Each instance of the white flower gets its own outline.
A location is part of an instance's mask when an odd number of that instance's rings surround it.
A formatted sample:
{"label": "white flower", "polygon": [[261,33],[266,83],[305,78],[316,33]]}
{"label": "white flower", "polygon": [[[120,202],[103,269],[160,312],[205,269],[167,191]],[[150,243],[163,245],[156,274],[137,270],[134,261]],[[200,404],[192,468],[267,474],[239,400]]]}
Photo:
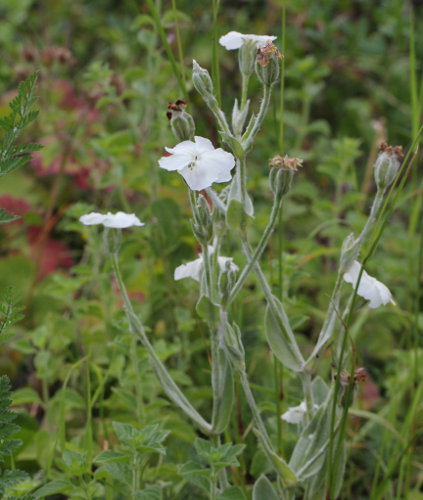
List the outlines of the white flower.
{"label": "white flower", "polygon": [[[377,308],[389,302],[396,306],[396,304],[392,297],[391,293],[387,286],[368,274],[365,270],[363,270],[357,292],[360,296],[368,300],[369,300],[369,308]],[[354,289],[356,287],[361,268],[361,264],[357,261],[354,261],[348,271],[344,274],[343,278],[347,283],[351,283]]]}
{"label": "white flower", "polygon": [[268,41],[272,42],[278,37],[274,36],[260,35],[248,34],[244,34],[234,31],[232,31],[219,38],[219,43],[228,50],[232,50],[239,49],[243,44],[245,40],[250,40],[256,42],[257,48],[264,46]]}
{"label": "white flower", "polygon": [[209,187],[215,182],[225,182],[230,181],[232,177],[230,172],[235,165],[235,159],[233,155],[220,148],[216,149],[212,145],[211,141],[203,137],[195,136],[195,142],[188,140],[180,143],[173,148],[164,148],[172,156],[162,157],[159,161],[159,166],[164,169],[170,171],[176,170],[182,175],[191,190],[201,190]]}
{"label": "white flower", "polygon": [[294,407],[290,407],[286,412],[282,414],[281,419],[289,423],[294,424],[298,424],[302,422],[307,409],[305,401],[302,401],[299,406]]}
{"label": "white flower", "polygon": [[[201,273],[204,264],[202,254],[200,254],[198,258],[195,260],[179,266],[175,269],[174,274],[174,279],[178,280],[186,278],[191,278],[197,281],[200,281]],[[233,271],[234,272],[238,271],[238,266],[233,262],[233,258],[218,256],[218,264],[221,272]],[[208,249],[211,255],[214,251],[214,247],[209,245]]]}
{"label": "white flower", "polygon": [[91,213],[81,216],[79,220],[86,225],[97,225],[101,224],[106,227],[113,228],[120,228],[118,229],[126,228],[134,226],[143,226],[144,224],[138,218],[135,214],[128,214],[124,212],[118,212],[115,214],[108,212],[107,214],[103,214],[95,212],[91,212]]}

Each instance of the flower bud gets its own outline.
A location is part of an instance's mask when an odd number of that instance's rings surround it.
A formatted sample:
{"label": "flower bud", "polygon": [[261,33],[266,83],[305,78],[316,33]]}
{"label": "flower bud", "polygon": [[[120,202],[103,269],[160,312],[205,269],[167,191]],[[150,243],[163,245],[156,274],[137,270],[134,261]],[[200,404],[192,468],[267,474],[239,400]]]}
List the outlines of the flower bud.
{"label": "flower bud", "polygon": [[243,345],[240,331],[237,325],[234,323],[233,327],[227,322],[225,330],[225,348],[227,352],[229,358],[233,366],[237,369],[241,371],[245,371],[245,353]]}
{"label": "flower bud", "polygon": [[206,244],[212,239],[213,233],[213,225],[211,209],[209,205],[208,201],[204,196],[200,195],[197,200],[196,206],[194,208],[193,212],[192,229],[195,236],[199,242]]}
{"label": "flower bud", "polygon": [[400,167],[400,161],[403,156],[402,146],[388,146],[384,143],[381,143],[379,150],[379,154],[374,165],[374,175],[378,190],[379,189],[384,189],[391,185],[395,178]]}
{"label": "flower bud", "polygon": [[243,109],[241,111],[239,108],[237,99],[235,99],[234,105],[232,113],[232,126],[234,133],[238,136],[242,135],[242,132],[244,127],[245,121],[248,115],[250,101],[248,99]]}
{"label": "flower bud", "polygon": [[104,246],[106,253],[111,254],[118,254],[119,252],[121,241],[121,229],[116,229],[110,230],[109,226],[104,228],[103,238]]}
{"label": "flower bud", "polygon": [[192,81],[194,86],[199,93],[203,98],[206,101],[213,97],[214,100],[214,90],[213,83],[208,71],[200,66],[194,59],[193,64]]}
{"label": "flower bud", "polygon": [[185,111],[186,102],[182,100],[177,100],[175,103],[171,102],[168,103],[168,109],[171,111],[168,111],[167,115],[170,120],[171,129],[178,142],[182,142],[186,140],[193,140],[195,132],[195,124],[193,119],[191,115]]}
{"label": "flower bud", "polygon": [[266,86],[270,87],[278,81],[280,72],[280,67],[279,60],[282,56],[277,47],[270,42],[268,42],[257,50],[257,54],[255,68],[256,74],[259,80]]}
{"label": "flower bud", "polygon": [[238,56],[238,61],[240,70],[243,75],[248,78],[253,73],[257,50],[257,42],[253,40],[244,39],[243,43],[239,49]]}
{"label": "flower bud", "polygon": [[295,173],[302,164],[302,160],[297,158],[289,158],[286,154],[284,158],[277,154],[269,163],[271,169],[269,175],[269,181],[270,187],[275,196],[277,195],[282,196],[286,194],[290,190]]}

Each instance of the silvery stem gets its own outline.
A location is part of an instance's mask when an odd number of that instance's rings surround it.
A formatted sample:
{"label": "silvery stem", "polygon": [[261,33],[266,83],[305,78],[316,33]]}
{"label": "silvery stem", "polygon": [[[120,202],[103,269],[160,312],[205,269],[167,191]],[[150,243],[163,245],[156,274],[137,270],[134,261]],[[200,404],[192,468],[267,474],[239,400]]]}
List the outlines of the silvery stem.
{"label": "silvery stem", "polygon": [[253,268],[265,249],[277,221],[279,212],[282,205],[282,197],[276,197],[275,196],[269,221],[257,246],[253,254],[249,260],[231,291],[227,303],[227,307],[231,304],[241,289],[251,270]]}
{"label": "silvery stem", "polygon": [[254,140],[261,126],[268,109],[270,101],[271,93],[271,87],[265,85],[263,88],[263,95],[258,115],[252,119],[246,131],[242,137],[242,142],[244,149],[244,151],[248,151]]}
{"label": "silvery stem", "polygon": [[173,380],[165,367],[158,357],[145,332],[144,326],[134,311],[130,300],[120,271],[117,253],[111,253],[113,269],[118,283],[119,291],[124,304],[124,308],[131,330],[138,338],[149,354],[150,362],[155,373],[168,397],[188,415],[199,427],[204,433],[208,435],[212,434],[212,427],[197,411],[191,404]]}

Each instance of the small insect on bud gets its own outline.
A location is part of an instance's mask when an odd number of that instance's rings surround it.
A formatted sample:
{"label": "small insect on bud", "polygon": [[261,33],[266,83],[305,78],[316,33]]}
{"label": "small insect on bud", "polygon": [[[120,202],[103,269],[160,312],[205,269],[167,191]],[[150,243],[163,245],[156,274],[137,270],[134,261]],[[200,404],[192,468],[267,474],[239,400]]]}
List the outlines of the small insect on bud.
{"label": "small insect on bud", "polygon": [[200,66],[194,59],[193,64],[192,81],[194,86],[199,93],[205,101],[209,100],[210,98],[214,98],[213,94],[214,90],[213,83],[208,71]]}
{"label": "small insect on bud", "polygon": [[379,148],[379,154],[374,165],[374,176],[378,189],[385,189],[391,185],[395,178],[398,172],[403,154],[402,146],[389,146],[383,142]]}
{"label": "small insect on bud", "polygon": [[178,100],[175,102],[169,102],[167,105],[168,109],[167,116],[170,121],[171,128],[173,133],[178,141],[179,142],[187,140],[193,140],[195,132],[195,124],[193,119],[191,115],[185,111],[187,104],[184,100]]}
{"label": "small insect on bud", "polygon": [[285,195],[291,187],[292,181],[295,173],[298,169],[298,167],[302,167],[303,160],[296,158],[291,158],[286,155],[283,157],[278,155],[270,160],[269,165],[271,168],[269,178],[270,187],[274,194]]}
{"label": "small insect on bud", "polygon": [[269,41],[262,47],[258,48],[257,52],[255,69],[258,79],[265,85],[270,87],[278,81],[280,70],[279,61],[283,56],[275,45]]}

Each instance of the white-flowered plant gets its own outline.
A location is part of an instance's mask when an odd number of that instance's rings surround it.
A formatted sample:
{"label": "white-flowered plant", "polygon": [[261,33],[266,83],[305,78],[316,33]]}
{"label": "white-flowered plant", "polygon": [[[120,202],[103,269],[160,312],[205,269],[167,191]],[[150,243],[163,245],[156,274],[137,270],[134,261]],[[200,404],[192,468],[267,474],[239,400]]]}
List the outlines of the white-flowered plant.
{"label": "white-flowered plant", "polygon": [[[268,479],[262,475],[253,488],[253,499],[257,500],[258,490],[266,491],[272,499],[293,500],[300,497],[306,500],[334,499],[338,497],[347,455],[344,426],[358,380],[363,380],[363,367],[354,372],[354,358],[349,350],[348,318],[355,310],[357,294],[367,299],[371,308],[395,303],[388,288],[365,272],[358,261],[363,242],[371,236],[383,209],[387,189],[397,174],[400,158],[400,148],[386,147],[376,162],[375,175],[377,190],[367,222],[358,236],[349,235],[342,245],[336,282],[321,329],[311,353],[303,350],[287,312],[285,302],[276,297],[261,266],[260,261],[278,221],[282,205],[302,160],[285,156],[285,151],[278,151],[270,162],[269,185],[273,201],[268,223],[255,247],[250,243],[248,227],[254,222],[254,205],[248,190],[248,157],[270,105],[272,90],[279,78],[280,54],[272,42],[277,37],[231,32],[220,38],[220,44],[229,50],[239,49],[238,60],[242,80],[240,105],[235,98],[230,122],[219,104],[209,72],[193,61],[193,84],[214,116],[221,141],[230,152],[214,147],[209,139],[194,135],[194,119],[185,111],[185,103],[174,106],[171,127],[179,143],[158,160],[159,168],[181,174],[189,188],[189,199],[192,211],[192,231],[202,249],[198,259],[176,267],[174,279],[192,278],[200,283],[197,311],[210,330],[212,413],[206,417],[197,410],[174,380],[156,352],[139,317],[135,314],[120,273],[116,245],[109,248],[130,327],[147,351],[155,374],[168,398],[187,415],[204,435],[209,436],[215,446],[226,440],[226,432],[233,416],[235,380],[238,380],[250,412],[258,442],[267,459]],[[242,333],[232,306],[247,279],[253,271],[262,290],[265,302],[264,331],[266,341],[275,363],[297,380],[303,402],[273,416],[273,421],[294,423],[297,439],[290,456],[282,455],[266,416],[260,410],[250,385]],[[88,213],[79,220],[86,225],[102,224],[106,227],[120,228],[143,225],[135,215],[119,212],[115,214]],[[233,497],[225,469],[209,475],[190,469],[190,476],[201,475],[198,484],[206,482],[210,487],[210,500]],[[320,355],[330,344],[334,370],[328,384],[314,374]],[[250,113],[247,84],[255,72],[262,89],[257,112]],[[240,270],[231,257],[224,257],[222,248],[230,243],[243,251],[245,264]],[[344,281],[352,284],[353,290],[345,290]],[[213,185],[228,182],[227,188]],[[230,443],[221,446],[227,451]]]}
{"label": "white-flowered plant", "polygon": [[94,225],[102,225],[105,227],[119,229],[128,228],[134,226],[139,226],[139,227],[144,225],[135,214],[130,214],[120,211],[114,214],[110,212],[104,214],[93,212],[81,216],[79,220],[85,225],[89,226]]}
{"label": "white-flowered plant", "polygon": [[231,171],[235,165],[235,159],[233,155],[220,148],[215,149],[211,141],[203,137],[195,136],[195,141],[187,140],[182,142],[171,148],[164,148],[170,156],[163,156],[159,161],[159,166],[164,169],[170,171],[178,171],[182,176],[191,190],[199,191],[211,187],[213,183],[221,183],[230,181],[232,178]]}
{"label": "white-flowered plant", "polygon": [[274,36],[263,35],[247,34],[243,34],[236,31],[232,31],[220,37],[219,42],[222,46],[228,50],[234,50],[238,49],[243,45],[245,41],[252,41],[256,47],[264,46],[267,42],[273,42],[278,37]]}
{"label": "white-flowered plant", "polygon": [[390,291],[387,286],[382,283],[375,278],[371,276],[364,270],[361,272],[362,268],[361,264],[355,260],[343,277],[345,282],[352,284],[353,288],[356,288],[359,279],[359,282],[357,290],[357,294],[369,301],[369,308],[377,308],[385,305],[389,303],[396,305],[395,301],[393,299]]}

